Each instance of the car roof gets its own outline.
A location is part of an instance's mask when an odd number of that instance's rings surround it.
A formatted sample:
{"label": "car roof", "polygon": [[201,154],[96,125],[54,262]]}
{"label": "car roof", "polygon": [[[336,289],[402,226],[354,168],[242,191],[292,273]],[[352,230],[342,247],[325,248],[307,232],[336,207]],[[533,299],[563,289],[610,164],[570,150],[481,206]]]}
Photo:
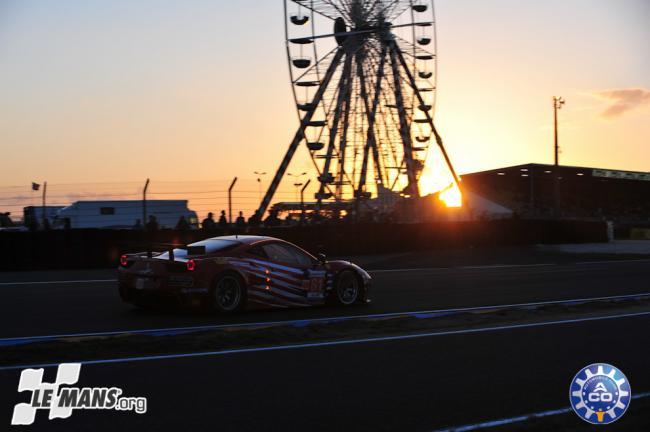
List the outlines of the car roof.
{"label": "car roof", "polygon": [[250,245],[262,241],[271,241],[269,240],[278,241],[282,240],[272,237],[268,236],[246,235],[230,235],[228,236],[222,236],[210,238],[205,240],[223,240],[236,241],[241,243]]}

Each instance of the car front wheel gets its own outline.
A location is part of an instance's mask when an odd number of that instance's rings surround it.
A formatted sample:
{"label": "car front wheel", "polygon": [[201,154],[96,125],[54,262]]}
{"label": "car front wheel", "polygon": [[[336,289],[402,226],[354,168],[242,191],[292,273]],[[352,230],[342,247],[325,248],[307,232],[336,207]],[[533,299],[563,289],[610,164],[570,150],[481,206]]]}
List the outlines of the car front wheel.
{"label": "car front wheel", "polygon": [[338,305],[348,306],[354,304],[358,300],[361,293],[361,284],[357,275],[353,271],[347,270],[343,270],[337,277],[335,281],[335,288],[333,294],[333,299]]}

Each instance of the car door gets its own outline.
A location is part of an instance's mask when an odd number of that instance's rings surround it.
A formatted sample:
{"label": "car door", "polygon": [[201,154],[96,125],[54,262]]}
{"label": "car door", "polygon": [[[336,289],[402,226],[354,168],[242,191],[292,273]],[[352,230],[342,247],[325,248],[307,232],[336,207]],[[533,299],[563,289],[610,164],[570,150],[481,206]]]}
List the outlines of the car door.
{"label": "car door", "polygon": [[278,300],[303,304],[310,304],[323,299],[324,276],[320,274],[316,274],[311,270],[314,265],[314,259],[295,246],[282,242],[271,242],[261,246],[271,263],[272,270],[271,275],[271,289]]}

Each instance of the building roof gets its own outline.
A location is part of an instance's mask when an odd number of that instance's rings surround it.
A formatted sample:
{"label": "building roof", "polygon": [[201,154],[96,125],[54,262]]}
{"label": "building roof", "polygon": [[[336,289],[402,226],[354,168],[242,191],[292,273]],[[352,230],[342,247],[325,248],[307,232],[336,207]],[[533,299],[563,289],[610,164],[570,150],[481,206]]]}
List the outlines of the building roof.
{"label": "building roof", "polygon": [[581,172],[583,173],[578,175],[589,175],[593,177],[607,178],[627,180],[633,180],[650,181],[650,172],[633,171],[602,168],[586,167],[563,165],[556,166],[551,164],[545,164],[530,163],[526,164],[516,165],[469,173],[461,175],[461,177],[468,177],[485,174],[497,173],[515,170],[526,171],[532,171],[536,169],[541,169],[545,172],[551,172],[554,168],[564,172],[568,171]]}

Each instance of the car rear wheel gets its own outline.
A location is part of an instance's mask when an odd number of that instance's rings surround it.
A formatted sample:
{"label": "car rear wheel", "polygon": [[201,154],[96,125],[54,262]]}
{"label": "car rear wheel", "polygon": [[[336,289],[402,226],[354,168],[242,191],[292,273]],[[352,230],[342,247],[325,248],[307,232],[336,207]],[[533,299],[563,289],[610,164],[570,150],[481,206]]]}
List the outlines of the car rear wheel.
{"label": "car rear wheel", "polygon": [[337,277],[335,283],[335,288],[333,293],[335,302],[340,305],[348,306],[354,304],[358,300],[361,293],[361,284],[357,275],[353,271],[347,270],[343,270]]}
{"label": "car rear wheel", "polygon": [[210,303],[214,311],[225,314],[232,313],[243,309],[245,302],[245,285],[241,277],[233,273],[226,273],[215,280],[213,287],[210,293]]}

